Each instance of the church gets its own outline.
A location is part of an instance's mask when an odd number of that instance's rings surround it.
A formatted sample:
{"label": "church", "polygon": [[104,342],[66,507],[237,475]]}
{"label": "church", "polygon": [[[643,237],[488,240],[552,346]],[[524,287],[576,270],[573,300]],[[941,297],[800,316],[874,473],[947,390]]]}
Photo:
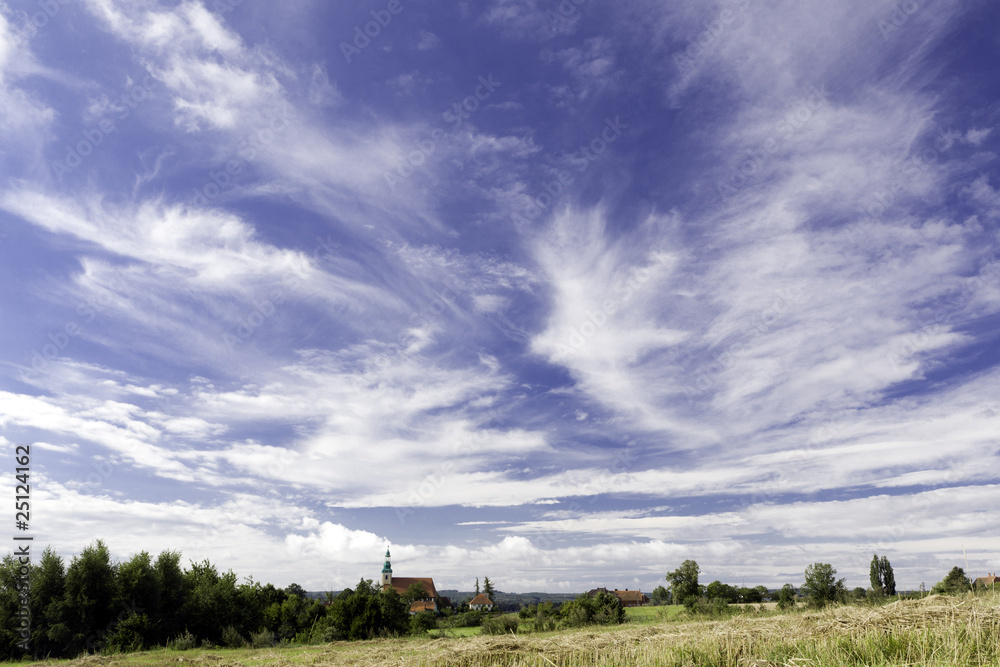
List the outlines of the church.
{"label": "church", "polygon": [[423,611],[438,611],[437,601],[438,596],[432,577],[394,577],[391,566],[389,549],[387,547],[381,578],[382,590],[394,589],[402,597],[411,585],[418,583],[422,585],[427,596],[412,602],[409,610],[411,614]]}

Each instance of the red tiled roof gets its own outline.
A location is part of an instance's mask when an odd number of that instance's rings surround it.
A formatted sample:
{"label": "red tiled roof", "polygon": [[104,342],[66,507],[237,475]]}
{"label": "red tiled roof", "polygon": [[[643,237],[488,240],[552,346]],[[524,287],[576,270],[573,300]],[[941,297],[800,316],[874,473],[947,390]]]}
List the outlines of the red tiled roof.
{"label": "red tiled roof", "polygon": [[427,611],[436,611],[435,603],[427,601],[415,601],[411,603],[409,610],[412,613]]}
{"label": "red tiled roof", "polygon": [[481,593],[474,598],[469,604],[472,605],[493,605],[493,602],[484,594]]}
{"label": "red tiled roof", "polygon": [[624,603],[628,602],[643,603],[649,599],[638,590],[616,590],[612,592]]}
{"label": "red tiled roof", "polygon": [[403,595],[410,586],[415,583],[422,583],[429,599],[438,597],[436,589],[432,578],[428,577],[394,577],[392,579],[392,587],[398,594]]}
{"label": "red tiled roof", "polygon": [[1000,577],[998,577],[994,574],[990,574],[989,576],[985,577],[980,577],[976,579],[974,583],[975,585],[990,586],[997,585],[995,584],[1000,583]]}

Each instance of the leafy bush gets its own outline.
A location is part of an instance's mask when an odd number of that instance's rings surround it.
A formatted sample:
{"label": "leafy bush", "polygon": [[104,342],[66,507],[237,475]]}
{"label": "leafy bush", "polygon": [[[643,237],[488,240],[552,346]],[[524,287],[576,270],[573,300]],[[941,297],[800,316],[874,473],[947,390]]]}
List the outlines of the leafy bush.
{"label": "leafy bush", "polygon": [[230,625],[223,629],[221,640],[222,640],[222,644],[230,648],[241,648],[246,647],[247,643],[234,626]]}
{"label": "leafy bush", "polygon": [[793,609],[796,605],[796,592],[794,587],[790,584],[786,583],[781,589],[778,595],[778,599],[777,608],[781,610]]}
{"label": "leafy bush", "polygon": [[437,620],[434,613],[429,611],[424,611],[411,616],[411,634],[416,635],[426,634],[428,630],[433,629],[437,627]]}
{"label": "leafy bush", "polygon": [[493,635],[503,635],[517,632],[519,625],[519,620],[516,616],[508,615],[489,617],[482,622],[482,634]]}
{"label": "leafy bush", "polygon": [[704,597],[690,597],[685,600],[684,605],[689,613],[694,615],[712,618],[723,618],[731,615],[735,611],[723,598],[717,598],[710,600]]}
{"label": "leafy bush", "polygon": [[456,614],[448,619],[442,619],[440,626],[453,628],[466,627],[476,627],[481,625],[484,617],[484,612],[473,610],[466,612]]}
{"label": "leafy bush", "polygon": [[146,614],[131,614],[120,621],[115,627],[112,633],[108,635],[102,653],[124,653],[144,650],[146,642],[145,638],[151,633],[151,625]]}
{"label": "leafy bush", "polygon": [[198,644],[196,637],[186,629],[184,633],[176,637],[168,642],[167,647],[168,649],[181,651],[195,648]]}
{"label": "leafy bush", "polygon": [[274,634],[269,630],[263,629],[250,635],[250,643],[251,647],[257,649],[270,647],[274,645]]}
{"label": "leafy bush", "polygon": [[565,623],[570,626],[577,626],[593,624],[618,624],[626,622],[627,618],[624,608],[619,598],[611,593],[601,591],[592,597],[586,593],[562,605],[561,612]]}

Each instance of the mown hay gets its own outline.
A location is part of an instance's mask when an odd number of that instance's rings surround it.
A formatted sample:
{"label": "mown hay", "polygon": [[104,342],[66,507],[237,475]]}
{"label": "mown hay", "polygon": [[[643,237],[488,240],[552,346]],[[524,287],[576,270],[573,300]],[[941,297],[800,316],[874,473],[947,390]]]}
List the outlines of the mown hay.
{"label": "mown hay", "polygon": [[[550,667],[675,665],[682,667],[708,664],[731,667],[780,667],[877,664],[990,665],[1000,664],[1000,597],[962,597],[932,596],[919,600],[900,601],[878,607],[837,607],[819,611],[773,615],[739,615],[725,620],[668,622],[595,628],[540,634],[441,638],[424,641],[386,639],[239,652],[239,658],[228,652],[184,652],[184,662],[221,667],[232,665],[342,665],[363,667]],[[179,652],[166,651],[151,660],[133,656],[92,656],[71,662],[76,665],[97,666],[181,664]]]}

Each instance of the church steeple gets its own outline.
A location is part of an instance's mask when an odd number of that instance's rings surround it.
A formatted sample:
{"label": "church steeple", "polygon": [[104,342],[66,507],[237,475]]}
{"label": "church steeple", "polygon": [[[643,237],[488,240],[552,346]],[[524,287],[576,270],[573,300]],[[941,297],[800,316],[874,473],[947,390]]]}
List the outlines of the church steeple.
{"label": "church steeple", "polygon": [[382,571],[381,579],[382,587],[391,586],[392,584],[392,570],[390,560],[390,553],[388,547],[385,554],[385,560]]}

